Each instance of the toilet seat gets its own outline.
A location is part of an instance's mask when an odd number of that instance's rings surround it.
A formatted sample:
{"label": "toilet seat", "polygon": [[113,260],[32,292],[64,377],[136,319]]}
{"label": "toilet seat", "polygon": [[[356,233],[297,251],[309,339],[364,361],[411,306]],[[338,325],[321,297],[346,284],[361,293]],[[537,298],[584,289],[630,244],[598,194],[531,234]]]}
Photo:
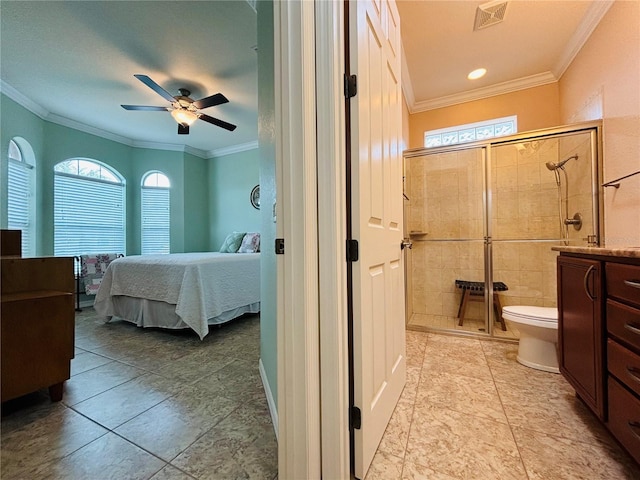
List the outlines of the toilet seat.
{"label": "toilet seat", "polygon": [[524,306],[505,306],[503,309],[503,317],[508,320],[518,323],[530,325],[545,328],[557,329],[558,319],[557,309],[552,307]]}

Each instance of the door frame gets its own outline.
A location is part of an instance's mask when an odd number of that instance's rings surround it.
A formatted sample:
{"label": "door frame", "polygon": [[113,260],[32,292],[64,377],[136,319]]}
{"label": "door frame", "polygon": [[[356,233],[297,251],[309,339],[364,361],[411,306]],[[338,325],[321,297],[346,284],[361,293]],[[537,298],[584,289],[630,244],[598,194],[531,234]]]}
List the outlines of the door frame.
{"label": "door frame", "polygon": [[279,478],[349,478],[348,367],[346,317],[346,270],[345,147],[343,82],[344,66],[344,7],[342,2],[274,2],[274,36],[276,139],[276,171],[278,215],[277,236],[285,239],[285,254],[277,257],[278,440]]}

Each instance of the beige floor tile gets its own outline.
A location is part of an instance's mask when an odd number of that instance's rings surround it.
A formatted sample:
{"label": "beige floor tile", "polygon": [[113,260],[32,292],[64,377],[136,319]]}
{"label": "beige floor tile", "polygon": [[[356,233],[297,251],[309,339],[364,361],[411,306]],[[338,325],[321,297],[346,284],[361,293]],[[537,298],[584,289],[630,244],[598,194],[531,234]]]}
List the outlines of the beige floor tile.
{"label": "beige floor tile", "polygon": [[419,464],[414,463],[408,460],[404,462],[403,469],[402,480],[458,480],[460,477],[455,477],[439,472],[437,472],[429,468]]}
{"label": "beige floor tile", "polygon": [[526,479],[527,477],[509,426],[503,423],[473,415],[460,413],[452,410],[434,407],[423,406],[415,409],[406,453],[405,460],[457,478],[472,479]]}
{"label": "beige floor tile", "polygon": [[541,388],[533,382],[527,386],[518,385],[496,382],[497,388],[509,422],[514,427],[521,427],[556,436],[574,439],[584,443],[613,442],[610,435],[603,426],[571,389],[567,388]]}
{"label": "beige floor tile", "polygon": [[148,480],[192,480],[195,478],[169,464],[157,473]]}
{"label": "beige floor tile", "polygon": [[401,457],[403,457],[406,449],[411,423],[413,415],[414,403],[413,399],[403,399],[402,397],[396,406],[394,411],[384,433],[378,448],[378,451]]}
{"label": "beige floor tile", "polygon": [[452,349],[445,351],[440,350],[436,351],[435,347],[428,345],[425,354],[421,377],[423,379],[434,374],[450,373],[475,378],[483,378],[490,381],[493,377],[482,352],[470,352],[469,350],[462,348],[458,350]]}
{"label": "beige floor tile", "polygon": [[397,456],[378,451],[375,455],[364,480],[400,480],[402,472],[403,459]]}
{"label": "beige floor tile", "polygon": [[530,480],[545,480],[550,479],[559,480],[590,479],[609,480],[636,479],[640,478],[640,468],[632,461],[630,457],[617,446],[604,443],[584,443],[516,427],[513,431]]}
{"label": "beige floor tile", "polygon": [[474,378],[467,376],[449,373],[439,373],[425,376],[422,382],[416,398],[416,410],[423,407],[434,408],[451,409],[461,413],[466,413],[497,421],[506,424],[507,420],[495,384],[492,379],[482,377]]}

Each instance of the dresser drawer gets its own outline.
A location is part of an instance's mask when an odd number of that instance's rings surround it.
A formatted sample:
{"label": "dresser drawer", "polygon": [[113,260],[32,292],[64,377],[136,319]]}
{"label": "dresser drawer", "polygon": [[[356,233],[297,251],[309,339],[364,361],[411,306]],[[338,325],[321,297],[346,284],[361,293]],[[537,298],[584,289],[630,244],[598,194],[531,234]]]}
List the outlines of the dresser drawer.
{"label": "dresser drawer", "polygon": [[607,300],[606,311],[607,332],[612,336],[616,338],[633,350],[640,354],[640,309],[631,307],[612,300]]}
{"label": "dresser drawer", "polygon": [[609,408],[609,413],[607,425],[609,429],[616,438],[627,450],[634,458],[638,462],[640,462],[640,400],[628,391],[616,381],[613,377],[609,377],[608,384]]}
{"label": "dresser drawer", "polygon": [[640,397],[640,356],[627,349],[613,340],[609,339],[607,345],[608,360],[607,361],[609,373],[613,375],[622,383],[632,390]]}
{"label": "dresser drawer", "polygon": [[640,266],[607,262],[605,267],[606,275],[606,279],[607,295],[636,305],[640,307]]}

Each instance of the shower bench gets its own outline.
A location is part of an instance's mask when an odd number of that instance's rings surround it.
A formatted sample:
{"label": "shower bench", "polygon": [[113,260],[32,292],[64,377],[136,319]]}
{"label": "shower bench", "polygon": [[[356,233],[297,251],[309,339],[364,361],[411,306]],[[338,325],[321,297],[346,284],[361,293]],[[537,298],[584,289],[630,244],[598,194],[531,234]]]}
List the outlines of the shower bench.
{"label": "shower bench", "polygon": [[[462,289],[462,294],[458,314],[459,321],[458,325],[462,327],[467,306],[469,301],[484,301],[485,283],[479,282],[460,280],[455,280],[456,287]],[[493,304],[496,315],[495,320],[500,323],[503,331],[507,330],[505,322],[502,316],[502,308],[499,297],[497,292],[509,290],[507,285],[502,282],[493,282]]]}

